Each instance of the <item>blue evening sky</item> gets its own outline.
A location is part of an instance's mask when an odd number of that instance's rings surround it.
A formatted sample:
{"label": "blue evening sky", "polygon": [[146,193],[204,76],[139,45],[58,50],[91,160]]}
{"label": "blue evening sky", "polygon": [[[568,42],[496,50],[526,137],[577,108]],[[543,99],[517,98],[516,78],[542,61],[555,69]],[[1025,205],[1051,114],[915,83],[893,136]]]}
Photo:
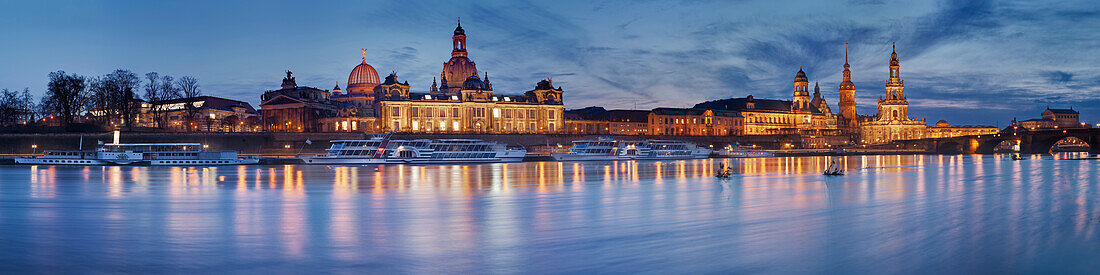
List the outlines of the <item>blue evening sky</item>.
{"label": "blue evening sky", "polygon": [[198,78],[205,94],[243,100],[257,105],[262,91],[277,89],[286,69],[294,72],[299,85],[330,89],[339,81],[342,88],[351,69],[360,62],[360,48],[368,48],[367,61],[384,76],[394,70],[417,91],[426,91],[449,57],[451,33],[459,16],[467,32],[470,55],[482,72],[488,72],[497,93],[521,93],[549,74],[564,90],[567,109],[598,105],[614,108],[688,107],[700,101],[731,97],[790,98],[795,71],[802,65],[812,82],[818,82],[835,112],[846,41],[850,43],[850,58],[860,114],[873,114],[888,74],[890,43],[896,41],[912,115],[933,121],[945,119],[954,124],[1006,125],[1013,117],[1034,118],[1046,107],[1079,109],[1085,121],[1100,122],[1100,1],[902,1],[882,0],[810,1],[232,1],[0,1],[0,65],[0,88],[29,89],[39,96],[45,88],[48,72],[59,70],[91,76],[107,74],[116,68]]}

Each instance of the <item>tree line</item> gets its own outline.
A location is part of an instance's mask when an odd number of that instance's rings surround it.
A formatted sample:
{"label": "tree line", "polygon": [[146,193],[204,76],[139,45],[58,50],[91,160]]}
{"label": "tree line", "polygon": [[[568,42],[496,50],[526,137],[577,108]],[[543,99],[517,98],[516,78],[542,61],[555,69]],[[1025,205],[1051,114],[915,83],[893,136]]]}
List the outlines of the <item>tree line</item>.
{"label": "tree line", "polygon": [[[171,76],[152,72],[145,74],[144,80],[131,71],[120,69],[98,77],[90,77],[58,71],[49,73],[48,87],[39,102],[35,103],[28,87],[21,92],[3,89],[0,95],[0,125],[9,126],[23,124],[32,124],[40,118],[53,117],[63,126],[73,125],[83,113],[90,113],[94,116],[112,122],[122,122],[118,126],[133,129],[137,116],[141,114],[143,101],[154,102],[202,96],[197,78],[186,76],[176,79]],[[164,121],[165,105],[151,105],[150,110],[156,127],[161,128]],[[187,121],[191,122],[198,111],[196,106],[186,103]]]}

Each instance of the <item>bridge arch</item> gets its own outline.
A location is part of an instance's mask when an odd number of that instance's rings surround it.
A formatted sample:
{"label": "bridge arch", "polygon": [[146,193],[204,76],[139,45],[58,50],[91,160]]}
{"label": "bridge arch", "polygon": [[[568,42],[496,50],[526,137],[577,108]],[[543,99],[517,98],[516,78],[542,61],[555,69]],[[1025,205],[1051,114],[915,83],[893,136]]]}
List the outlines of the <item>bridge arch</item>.
{"label": "bridge arch", "polygon": [[936,149],[936,152],[942,154],[961,154],[965,152],[962,143],[955,141],[946,141],[939,144]]}
{"label": "bridge arch", "polygon": [[1009,146],[1011,149],[1011,145],[1015,144],[1016,140],[1007,138],[994,138],[981,141],[975,152],[975,153],[980,154],[991,154],[1001,152],[1004,146]]}

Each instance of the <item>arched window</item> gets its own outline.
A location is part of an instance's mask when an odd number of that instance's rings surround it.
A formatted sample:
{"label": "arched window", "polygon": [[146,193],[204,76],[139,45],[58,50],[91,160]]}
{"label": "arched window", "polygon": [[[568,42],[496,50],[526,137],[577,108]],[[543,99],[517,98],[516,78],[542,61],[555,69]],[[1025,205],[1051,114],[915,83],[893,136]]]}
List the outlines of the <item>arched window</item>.
{"label": "arched window", "polygon": [[898,117],[898,112],[897,110],[893,110],[893,115],[894,119],[897,119]]}

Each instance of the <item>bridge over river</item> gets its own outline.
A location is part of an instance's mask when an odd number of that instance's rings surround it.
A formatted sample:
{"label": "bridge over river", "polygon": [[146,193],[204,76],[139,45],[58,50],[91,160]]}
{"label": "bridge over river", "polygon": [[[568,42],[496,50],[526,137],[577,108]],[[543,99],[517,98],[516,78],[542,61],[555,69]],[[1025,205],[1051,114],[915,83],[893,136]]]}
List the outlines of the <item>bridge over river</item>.
{"label": "bridge over river", "polygon": [[895,141],[887,145],[879,145],[874,147],[913,149],[921,149],[931,152],[950,154],[962,153],[977,154],[992,154],[999,145],[1015,142],[1019,144],[1021,153],[1049,153],[1053,147],[1060,142],[1070,141],[1075,138],[1087,143],[1090,153],[1100,153],[1100,128],[1082,128],[1080,129],[1072,129],[1017,131],[1004,131],[998,134],[988,135],[963,136],[947,138],[933,138]]}

